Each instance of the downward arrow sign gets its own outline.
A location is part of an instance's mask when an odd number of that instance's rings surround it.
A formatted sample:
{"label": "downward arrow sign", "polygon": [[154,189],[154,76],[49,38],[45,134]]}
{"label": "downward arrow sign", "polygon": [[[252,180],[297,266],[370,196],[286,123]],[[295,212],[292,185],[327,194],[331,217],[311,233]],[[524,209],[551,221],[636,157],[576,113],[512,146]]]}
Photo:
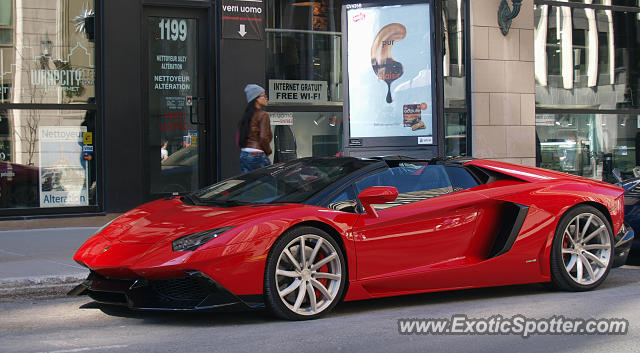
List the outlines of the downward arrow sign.
{"label": "downward arrow sign", "polygon": [[237,32],[243,37],[244,37],[246,33],[247,33],[245,27],[246,29],[245,24],[240,24],[239,26],[240,30]]}

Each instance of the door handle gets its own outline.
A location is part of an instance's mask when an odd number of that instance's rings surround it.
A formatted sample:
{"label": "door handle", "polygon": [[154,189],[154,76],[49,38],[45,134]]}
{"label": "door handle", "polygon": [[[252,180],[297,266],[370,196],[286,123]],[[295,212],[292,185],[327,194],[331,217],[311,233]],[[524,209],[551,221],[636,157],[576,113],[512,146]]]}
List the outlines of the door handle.
{"label": "door handle", "polygon": [[[194,121],[193,113],[192,111],[193,105],[189,106],[190,123],[194,125],[204,125],[206,124],[199,121],[199,116],[197,121]],[[198,105],[200,101],[205,101],[205,99],[200,97],[192,97],[192,100],[198,102]]]}

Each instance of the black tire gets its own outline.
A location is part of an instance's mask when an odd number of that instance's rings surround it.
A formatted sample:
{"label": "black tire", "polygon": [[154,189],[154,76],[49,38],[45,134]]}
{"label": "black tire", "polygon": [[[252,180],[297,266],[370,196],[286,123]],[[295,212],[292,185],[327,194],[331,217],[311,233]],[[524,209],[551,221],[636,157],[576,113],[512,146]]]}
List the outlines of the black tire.
{"label": "black tire", "polygon": [[[267,258],[264,279],[264,298],[267,308],[278,317],[289,320],[305,320],[316,319],[332,310],[342,298],[347,280],[346,261],[342,250],[336,241],[324,231],[313,227],[304,226],[291,229],[278,238],[272,247]],[[307,272],[303,272],[302,259],[306,262],[313,257],[318,260],[306,265]],[[300,238],[304,236],[304,257],[300,256]],[[295,286],[296,280],[299,285],[281,298],[280,294]],[[330,260],[314,271],[312,265],[317,265],[328,259]],[[286,248],[293,257],[299,268],[294,263],[286,254]],[[278,268],[290,275],[275,275]],[[319,290],[318,282],[322,285],[324,292]],[[315,247],[319,248],[313,256]],[[330,279],[326,276],[340,277]],[[303,296],[298,305],[299,296]]]}
{"label": "black tire", "polygon": [[[597,209],[588,205],[581,205],[568,211],[561,219],[555,232],[550,256],[551,282],[556,288],[567,291],[584,291],[591,290],[599,286],[606,278],[611,268],[614,256],[613,247],[614,241],[612,227],[607,218]],[[608,249],[593,250],[593,246],[608,247]],[[575,232],[575,237],[565,237],[565,230],[570,235]],[[580,243],[594,233],[593,238],[584,243]],[[573,251],[576,253],[563,253],[563,247],[568,251]],[[593,258],[599,258],[600,264],[595,262]],[[593,272],[593,276],[588,272],[587,267]],[[583,269],[578,273],[578,267]],[[588,262],[584,266],[584,261]]]}

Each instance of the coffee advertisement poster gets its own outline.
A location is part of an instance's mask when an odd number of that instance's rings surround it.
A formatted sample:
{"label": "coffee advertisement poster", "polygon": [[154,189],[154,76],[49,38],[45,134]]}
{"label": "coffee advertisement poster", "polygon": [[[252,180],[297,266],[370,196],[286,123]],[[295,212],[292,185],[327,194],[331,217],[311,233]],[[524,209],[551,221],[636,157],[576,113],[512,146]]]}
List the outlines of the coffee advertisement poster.
{"label": "coffee advertisement poster", "polygon": [[386,6],[366,7],[354,7],[347,9],[347,58],[349,85],[349,115],[351,137],[362,137],[433,136],[433,119],[431,57],[431,8],[429,3]]}

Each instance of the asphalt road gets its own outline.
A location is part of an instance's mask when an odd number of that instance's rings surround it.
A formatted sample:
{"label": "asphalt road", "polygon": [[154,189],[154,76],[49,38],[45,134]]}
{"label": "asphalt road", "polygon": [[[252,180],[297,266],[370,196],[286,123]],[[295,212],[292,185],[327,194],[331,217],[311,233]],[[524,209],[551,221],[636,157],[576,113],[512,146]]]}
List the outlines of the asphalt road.
{"label": "asphalt road", "polygon": [[[598,290],[582,293],[551,292],[541,285],[529,285],[435,293],[347,303],[342,303],[329,315],[317,321],[288,322],[275,319],[263,312],[187,313],[134,312],[118,307],[100,306],[85,297],[9,302],[0,303],[0,352],[7,352],[321,352],[539,352],[638,352],[640,339],[640,266],[627,266],[612,271],[606,282]],[[625,318],[630,324],[627,335],[540,335],[524,338],[518,335],[399,335],[398,318],[448,318],[457,314],[464,314],[471,318],[488,318],[497,314],[510,318],[518,314],[537,319],[561,315],[567,318]]]}

